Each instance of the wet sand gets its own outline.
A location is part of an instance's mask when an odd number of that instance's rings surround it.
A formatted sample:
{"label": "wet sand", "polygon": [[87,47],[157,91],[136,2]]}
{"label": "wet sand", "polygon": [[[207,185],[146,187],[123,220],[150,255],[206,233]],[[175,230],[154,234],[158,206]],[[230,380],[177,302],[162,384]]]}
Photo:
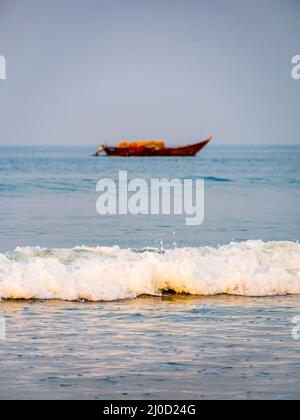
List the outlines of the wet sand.
{"label": "wet sand", "polygon": [[0,315],[6,319],[7,333],[6,340],[0,342],[0,399],[207,399],[211,398],[226,399],[283,399],[300,398],[300,342],[292,339],[292,318],[300,313],[300,296],[291,296],[264,298],[254,298],[221,296],[206,298],[171,295],[162,297],[143,297],[136,299],[104,303],[49,301],[0,301]]}

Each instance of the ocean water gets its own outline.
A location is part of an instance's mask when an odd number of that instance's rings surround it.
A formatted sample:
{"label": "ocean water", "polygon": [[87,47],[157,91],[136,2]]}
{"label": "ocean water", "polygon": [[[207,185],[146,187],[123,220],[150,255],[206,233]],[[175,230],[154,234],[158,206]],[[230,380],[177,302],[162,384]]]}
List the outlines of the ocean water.
{"label": "ocean water", "polygon": [[[189,246],[218,245],[257,239],[265,241],[298,241],[300,229],[299,213],[300,195],[299,189],[300,181],[300,147],[294,146],[281,147],[267,146],[221,146],[211,144],[195,158],[146,158],[142,159],[98,158],[90,157],[96,147],[72,148],[0,148],[0,252],[12,251],[19,246],[37,246],[49,248],[71,248],[82,245],[89,246],[118,246],[125,248],[159,247],[161,243],[166,247],[179,246]],[[202,226],[186,227],[182,216],[99,216],[96,211],[96,201],[99,195],[96,191],[96,185],[99,179],[107,177],[117,181],[119,170],[127,170],[129,179],[141,177],[148,181],[152,178],[205,179],[205,221]]]}
{"label": "ocean water", "polygon": [[[6,321],[6,339],[0,341],[0,398],[109,398],[299,398],[300,342],[292,337],[293,317],[300,315],[300,247],[299,241],[300,175],[300,146],[220,146],[216,144],[208,147],[196,158],[92,158],[93,147],[73,148],[0,147],[0,317]],[[184,216],[99,216],[96,211],[96,183],[102,178],[118,179],[119,170],[127,170],[129,179],[141,177],[148,181],[152,178],[205,179],[205,222],[200,226],[185,226]]]}

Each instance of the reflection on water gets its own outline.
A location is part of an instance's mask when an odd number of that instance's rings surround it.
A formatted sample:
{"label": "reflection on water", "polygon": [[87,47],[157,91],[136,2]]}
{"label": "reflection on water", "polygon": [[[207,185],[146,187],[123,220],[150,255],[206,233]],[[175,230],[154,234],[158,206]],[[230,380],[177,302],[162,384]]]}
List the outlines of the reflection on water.
{"label": "reflection on water", "polygon": [[300,342],[294,341],[291,335],[293,317],[300,314],[300,297],[251,298],[222,296],[204,298],[187,296],[169,295],[161,297],[144,297],[137,299],[104,303],[72,303],[57,301],[0,301],[0,313],[7,318],[7,340],[0,343],[0,398],[6,398],[150,398],[299,398]]}

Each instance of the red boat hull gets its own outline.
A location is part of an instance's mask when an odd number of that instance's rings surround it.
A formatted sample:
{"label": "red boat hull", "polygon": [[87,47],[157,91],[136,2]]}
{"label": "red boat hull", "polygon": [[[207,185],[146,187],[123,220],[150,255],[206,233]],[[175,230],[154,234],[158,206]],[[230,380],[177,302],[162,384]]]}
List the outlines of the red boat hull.
{"label": "red boat hull", "polygon": [[132,148],[128,147],[104,147],[103,149],[105,153],[109,156],[135,157],[143,157],[156,156],[165,157],[172,156],[185,157],[194,156],[210,142],[212,138],[206,140],[195,144],[182,147],[175,147],[173,148],[169,147],[161,149],[155,149],[144,147]]}

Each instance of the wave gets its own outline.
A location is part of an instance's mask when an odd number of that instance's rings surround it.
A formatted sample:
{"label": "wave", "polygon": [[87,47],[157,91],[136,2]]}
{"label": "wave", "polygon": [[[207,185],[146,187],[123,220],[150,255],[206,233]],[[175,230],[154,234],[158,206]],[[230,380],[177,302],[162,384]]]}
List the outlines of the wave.
{"label": "wave", "polygon": [[206,296],[224,294],[256,297],[292,294],[300,294],[300,244],[295,242],[274,242],[249,241],[240,243],[233,243],[215,248],[211,247],[191,248],[178,248],[164,251],[151,249],[140,251],[121,249],[117,247],[99,247],[95,248],[81,247],[70,249],[19,248],[7,255],[0,254],[0,299],[57,299],[71,301],[81,300],[96,301],[110,301],[137,297],[141,295],[159,295],[165,290],[171,290],[178,293]]}
{"label": "wave", "polygon": [[205,180],[203,181],[221,182],[229,183],[234,182],[234,180],[230,178],[224,178],[213,176],[200,176],[188,175],[184,178],[180,178],[183,179],[190,179],[194,180],[199,179],[199,178]]}
{"label": "wave", "polygon": [[232,179],[228,178],[223,178],[212,176],[206,176],[208,177],[204,177],[202,178],[206,181],[223,182],[235,182]]}

